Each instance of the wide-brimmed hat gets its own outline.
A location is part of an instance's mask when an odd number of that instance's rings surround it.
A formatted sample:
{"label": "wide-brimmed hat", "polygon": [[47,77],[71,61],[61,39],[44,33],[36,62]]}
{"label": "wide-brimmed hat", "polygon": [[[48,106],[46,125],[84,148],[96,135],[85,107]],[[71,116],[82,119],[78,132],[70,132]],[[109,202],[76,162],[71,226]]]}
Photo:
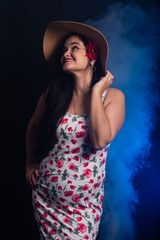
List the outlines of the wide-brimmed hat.
{"label": "wide-brimmed hat", "polygon": [[102,33],[96,29],[88,25],[82,23],[70,21],[54,21],[50,23],[49,23],[45,32],[43,42],[43,50],[45,58],[51,67],[54,67],[54,61],[56,61],[58,47],[64,37],[68,34],[72,32],[76,32],[82,34],[92,41],[92,43],[96,45],[96,47],[102,66],[102,67],[105,72],[107,62],[108,54],[109,49],[107,40],[106,39]]}

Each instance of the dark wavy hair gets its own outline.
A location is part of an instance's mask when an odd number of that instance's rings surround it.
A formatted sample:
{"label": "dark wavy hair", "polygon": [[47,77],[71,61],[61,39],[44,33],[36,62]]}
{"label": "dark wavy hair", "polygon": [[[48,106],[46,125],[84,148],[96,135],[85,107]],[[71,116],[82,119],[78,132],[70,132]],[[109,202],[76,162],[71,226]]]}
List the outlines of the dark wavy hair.
{"label": "dark wavy hair", "polygon": [[[54,146],[57,141],[56,134],[56,130],[61,120],[66,113],[71,103],[73,95],[74,81],[74,76],[70,73],[62,71],[62,66],[60,60],[63,53],[62,51],[66,40],[72,36],[77,36],[84,44],[86,47],[88,44],[88,39],[91,43],[92,41],[81,34],[73,32],[65,36],[57,48],[56,58],[56,62],[54,64],[53,77],[49,84],[46,93],[45,91],[46,110],[42,122],[39,133],[38,142],[37,156],[39,162],[45,157]],[[90,89],[91,90],[95,83],[99,81],[101,76],[105,76],[105,73],[102,67],[99,57],[95,64],[96,70],[93,74]]]}

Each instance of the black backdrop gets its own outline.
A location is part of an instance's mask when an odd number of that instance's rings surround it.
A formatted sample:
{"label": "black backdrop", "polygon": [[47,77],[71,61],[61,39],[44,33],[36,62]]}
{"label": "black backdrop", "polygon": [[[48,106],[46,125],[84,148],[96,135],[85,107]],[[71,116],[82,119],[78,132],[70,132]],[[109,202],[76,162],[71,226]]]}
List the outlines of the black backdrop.
{"label": "black backdrop", "polygon": [[[38,232],[33,214],[31,202],[31,191],[26,184],[25,175],[25,137],[27,125],[32,114],[36,106],[37,100],[47,84],[51,76],[49,67],[45,61],[43,56],[42,47],[43,35],[47,25],[50,21],[59,20],[70,20],[82,22],[89,18],[93,18],[102,13],[109,4],[119,1],[93,0],[83,0],[79,1],[71,0],[67,1],[61,0],[11,0],[5,0],[0,2],[1,45],[0,59],[1,79],[1,172],[1,221],[3,224],[1,235],[3,239],[13,239],[38,240]],[[144,231],[141,221],[141,217],[137,214],[135,219],[138,224],[139,231]],[[142,7],[147,8],[147,1],[138,1]],[[136,235],[138,236],[143,236],[142,232]],[[143,240],[143,237],[138,238]],[[129,1],[122,1],[127,3]]]}

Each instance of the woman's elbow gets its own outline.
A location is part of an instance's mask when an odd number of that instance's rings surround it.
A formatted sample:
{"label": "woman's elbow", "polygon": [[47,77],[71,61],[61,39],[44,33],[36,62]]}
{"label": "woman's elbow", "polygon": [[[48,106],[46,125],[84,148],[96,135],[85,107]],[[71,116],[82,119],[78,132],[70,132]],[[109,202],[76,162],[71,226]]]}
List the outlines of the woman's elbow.
{"label": "woman's elbow", "polygon": [[108,138],[105,142],[101,143],[94,144],[94,148],[97,150],[101,150],[102,149],[112,141],[111,138],[109,140]]}

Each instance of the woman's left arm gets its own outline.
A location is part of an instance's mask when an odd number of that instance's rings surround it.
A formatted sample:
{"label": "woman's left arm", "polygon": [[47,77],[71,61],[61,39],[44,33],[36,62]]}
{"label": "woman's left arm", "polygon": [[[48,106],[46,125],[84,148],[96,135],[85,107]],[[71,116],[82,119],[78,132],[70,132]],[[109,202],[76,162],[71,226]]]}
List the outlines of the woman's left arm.
{"label": "woman's left arm", "polygon": [[124,122],[125,116],[125,97],[122,91],[118,89],[112,88],[109,89],[103,104],[101,97],[103,92],[107,86],[108,87],[113,81],[113,77],[111,73],[107,72],[106,76],[100,80],[97,84],[95,84],[92,90],[91,99],[90,111],[89,120],[89,129],[91,140],[93,144],[96,149],[101,149],[107,144],[111,142],[115,137],[118,132],[121,128]]}

